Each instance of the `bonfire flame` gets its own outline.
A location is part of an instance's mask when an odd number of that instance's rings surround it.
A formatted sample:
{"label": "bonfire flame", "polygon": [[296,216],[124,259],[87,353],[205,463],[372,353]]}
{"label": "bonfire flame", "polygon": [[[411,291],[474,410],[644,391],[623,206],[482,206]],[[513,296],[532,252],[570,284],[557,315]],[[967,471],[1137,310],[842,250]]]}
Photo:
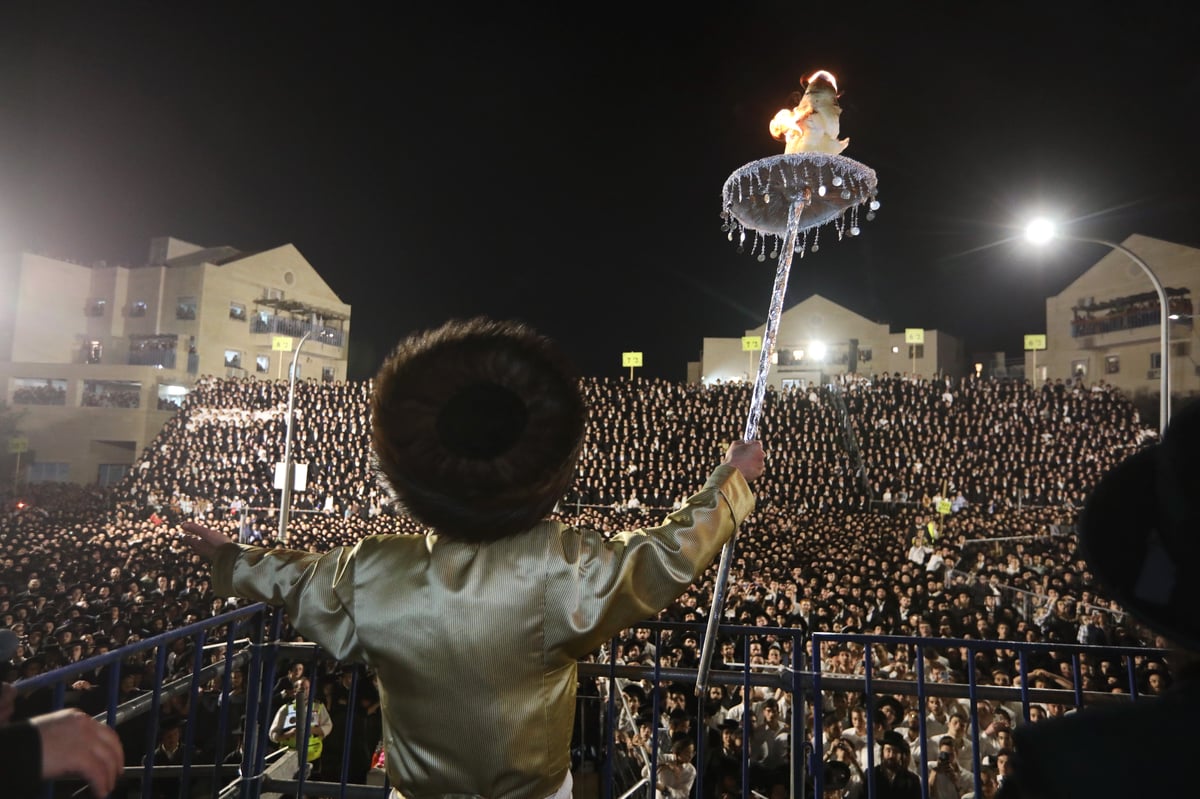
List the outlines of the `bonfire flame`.
{"label": "bonfire flame", "polygon": [[849,139],[839,139],[841,109],[837,100],[837,85],[835,76],[824,70],[818,70],[805,81],[807,87],[798,105],[792,109],[782,109],[773,118],[769,127],[771,134],[775,139],[785,141],[785,154],[808,152],[837,154],[843,151],[849,143]]}

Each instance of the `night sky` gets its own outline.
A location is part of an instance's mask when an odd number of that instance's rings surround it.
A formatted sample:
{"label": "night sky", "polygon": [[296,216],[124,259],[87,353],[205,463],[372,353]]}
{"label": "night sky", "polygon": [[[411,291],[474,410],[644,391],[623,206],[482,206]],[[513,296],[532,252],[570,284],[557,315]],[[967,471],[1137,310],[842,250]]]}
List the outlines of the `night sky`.
{"label": "night sky", "polygon": [[787,306],[817,292],[892,327],[940,328],[965,338],[968,352],[1021,349],[1021,335],[1044,329],[1044,302],[1106,253],[1101,247],[1065,243],[1042,255],[1010,240],[1035,209],[1055,212],[1077,234],[1120,240],[1137,233],[1199,246],[1200,14],[1192,3],[800,3],[794,2],[586,4],[379,4],[391,14],[362,3],[10,3],[0,15],[0,249],[29,248],[86,261],[144,264],[150,237],[170,235],[205,246],[230,245],[248,252],[293,243],[353,309],[350,377],[366,377],[401,335],[451,318],[478,314],[521,319],[560,340],[586,375],[623,375],[621,351],[644,352],[642,375],[682,381],[705,336],[736,336],[765,320],[775,264],[737,253],[720,229],[721,186],[733,169],[783,149],[767,132],[767,123],[814,70],[827,68],[840,80],[845,155],[877,170],[882,208],[860,237],[841,241],[823,229],[821,250],[793,264]]}

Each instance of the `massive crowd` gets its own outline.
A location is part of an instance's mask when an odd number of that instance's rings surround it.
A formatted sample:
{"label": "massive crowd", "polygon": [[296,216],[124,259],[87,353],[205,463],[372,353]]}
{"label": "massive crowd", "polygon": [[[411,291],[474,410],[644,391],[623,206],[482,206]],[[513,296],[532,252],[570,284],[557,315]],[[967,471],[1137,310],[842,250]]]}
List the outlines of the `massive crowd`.
{"label": "massive crowd", "polygon": [[[1104,471],[1155,434],[1142,426],[1131,403],[1107,386],[980,379],[929,379],[886,375],[807,389],[768,392],[759,435],[768,451],[768,472],[756,485],[758,507],[740,532],[724,610],[726,622],[760,627],[984,639],[1161,646],[1102,594],[1077,551],[1072,525],[1083,498]],[[243,540],[275,544],[279,491],[272,487],[275,464],[283,459],[287,410],[287,382],[203,379],[114,491],[41,483],[7,498],[0,547],[0,624],[22,637],[7,678],[26,677],[228,610],[227,599],[213,595],[207,570],[175,536],[180,521],[199,517]],[[587,379],[589,419],[577,480],[554,514],[570,523],[612,532],[653,524],[694,490],[744,424],[750,389],[745,384],[686,385],[657,380]],[[376,533],[424,531],[395,506],[373,474],[368,445],[370,383],[307,383],[298,384],[293,459],[307,467],[307,484],[294,495],[287,546],[319,552]],[[1139,658],[1133,675],[1119,657],[1077,666],[1065,656],[1040,658],[1034,665],[1044,684],[1100,691],[1161,691],[1171,679],[1161,659]],[[1009,685],[1018,675],[1014,658],[1001,651],[974,657],[957,647],[929,648],[934,679],[992,684]],[[740,722],[738,693],[719,688],[707,703],[683,707],[695,729],[708,724],[715,753]],[[745,645],[753,663],[774,666],[795,662],[789,639],[764,633],[722,646],[722,660],[740,659]],[[661,618],[702,624],[711,605],[712,569]],[[912,649],[899,646],[874,651],[874,667],[897,679],[913,673]],[[766,752],[776,751],[761,732],[788,720],[782,695],[771,710],[765,696],[756,699],[757,740]],[[695,665],[695,635],[658,640],[663,665]],[[829,647],[820,654],[831,673],[862,673],[862,649]],[[640,663],[655,649],[644,632],[596,655]],[[827,725],[858,730],[853,714],[863,697],[829,698]],[[335,663],[320,668],[315,689],[331,707],[342,701]],[[149,687],[153,665],[135,661],[122,666],[122,686],[133,692]],[[86,705],[106,690],[101,675],[73,686],[72,699]],[[904,728],[911,696],[879,731]],[[634,760],[640,734],[632,729],[624,740]],[[172,657],[171,668],[186,673],[191,658]],[[714,765],[710,789],[730,782]],[[363,679],[364,702],[370,706],[370,680]],[[955,758],[964,761],[960,736]],[[769,796],[770,780],[757,784]]]}

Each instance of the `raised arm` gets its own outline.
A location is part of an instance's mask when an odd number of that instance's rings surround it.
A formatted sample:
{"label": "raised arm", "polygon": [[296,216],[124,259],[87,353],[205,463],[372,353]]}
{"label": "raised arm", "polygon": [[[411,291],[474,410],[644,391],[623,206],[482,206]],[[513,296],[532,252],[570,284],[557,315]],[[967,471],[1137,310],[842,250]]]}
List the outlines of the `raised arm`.
{"label": "raised arm", "polygon": [[563,569],[552,577],[548,590],[559,596],[573,597],[562,617],[562,628],[549,627],[552,643],[562,645],[575,654],[587,652],[620,629],[647,618],[666,607],[696,581],[752,509],[755,502],[746,478],[754,479],[763,472],[763,456],[760,442],[739,442],[731,446],[724,462],[714,470],[700,491],[690,497],[682,508],[670,514],[662,525],[621,533],[607,540],[596,532],[582,531],[561,537]]}
{"label": "raised arm", "polygon": [[212,562],[213,590],[218,595],[233,595],[284,607],[290,616],[292,624],[308,638],[318,643],[338,660],[362,660],[353,617],[354,569],[353,549],[338,547],[324,554],[238,545],[220,533],[193,522],[185,522],[182,526],[186,541],[193,550]]}

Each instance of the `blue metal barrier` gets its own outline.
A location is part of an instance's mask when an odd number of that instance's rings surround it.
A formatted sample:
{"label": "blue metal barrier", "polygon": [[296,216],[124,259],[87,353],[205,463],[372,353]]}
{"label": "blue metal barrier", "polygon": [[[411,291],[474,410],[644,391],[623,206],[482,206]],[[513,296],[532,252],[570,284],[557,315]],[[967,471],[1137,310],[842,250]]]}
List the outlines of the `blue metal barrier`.
{"label": "blue metal barrier", "polygon": [[[345,729],[332,733],[342,736],[342,758],[336,782],[313,781],[306,772],[307,728],[293,751],[281,749],[269,753],[273,687],[281,656],[297,656],[314,666],[309,709],[314,701],[323,653],[313,644],[280,642],[283,614],[260,603],[200,622],[16,683],[20,697],[48,697],[43,710],[96,705],[92,691],[102,691],[103,709],[94,714],[144,749],[127,753],[126,780],[114,797],[157,797],[164,780],[179,780],[178,796],[255,799],[270,791],[358,799],[383,799],[389,790],[385,777],[370,785],[349,783],[352,732],[358,711],[359,673],[352,677]],[[756,689],[768,691],[786,706],[788,796],[822,796],[826,745],[823,713],[836,692],[861,693],[867,717],[863,778],[868,799],[876,797],[876,713],[887,696],[912,698],[918,711],[917,761],[904,764],[919,775],[923,796],[930,796],[930,746],[925,708],[931,696],[966,703],[975,795],[981,796],[981,702],[999,701],[1021,709],[1019,723],[1032,723],[1031,710],[1039,701],[1070,706],[1077,712],[1102,702],[1138,700],[1135,659],[1165,654],[1159,650],[958,639],[816,633],[810,639],[799,629],[727,625],[718,633],[735,647],[712,668],[709,686],[741,690],[741,700],[727,712],[741,718],[741,794],[749,798],[759,773],[749,757],[763,700],[751,698]],[[580,775],[594,769],[602,779],[596,799],[651,799],[656,769],[666,754],[660,739],[666,717],[667,687],[694,697],[697,675],[693,658],[680,643],[688,633],[699,642],[706,631],[699,625],[647,621],[656,651],[651,662],[619,663],[620,636],[578,666],[581,684],[591,680],[597,691],[581,691],[578,699],[574,767]],[[980,653],[1013,650],[1019,665],[1015,686],[979,684],[973,667],[966,670],[964,682],[931,682],[929,658],[957,649],[965,651],[967,663],[974,664]],[[182,765],[154,764],[162,708],[185,693],[188,699]],[[1103,657],[1121,659],[1129,676],[1126,695],[1082,690],[1084,661]],[[704,770],[711,731],[702,696],[698,699],[694,721],[696,777],[691,795],[698,799],[721,799]],[[122,662],[152,656],[154,684],[150,691],[119,702]],[[235,762],[226,762],[235,749],[230,718],[231,673],[246,668],[246,694],[242,752]],[[651,736],[639,750],[626,744],[641,737],[637,719],[627,705],[622,689],[635,681],[646,682]],[[1030,660],[1051,653],[1070,660],[1071,676],[1058,675],[1058,688],[1032,684],[1053,676],[1031,670]],[[168,675],[168,652],[180,638],[193,644],[190,663]],[[839,673],[840,663],[829,664],[832,648],[862,647],[852,673]],[[215,719],[209,706],[204,720],[216,729],[201,729],[204,684],[220,679]],[[781,663],[770,664],[752,645],[765,639],[779,642]],[[913,670],[899,673],[879,658],[909,651]],[[102,674],[102,684],[85,692],[74,688],[77,678],[92,673]],[[592,799],[581,780],[576,780],[576,799]],[[684,663],[676,662],[673,651],[681,649]],[[299,770],[291,775],[293,757]]]}

